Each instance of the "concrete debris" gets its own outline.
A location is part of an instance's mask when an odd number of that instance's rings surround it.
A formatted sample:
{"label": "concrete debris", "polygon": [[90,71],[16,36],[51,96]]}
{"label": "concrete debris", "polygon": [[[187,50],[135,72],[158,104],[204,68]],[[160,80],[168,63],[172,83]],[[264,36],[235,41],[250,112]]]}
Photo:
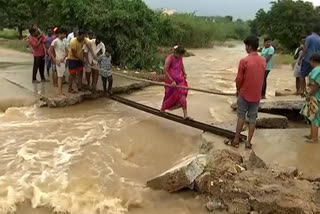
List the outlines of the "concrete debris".
{"label": "concrete debris", "polygon": [[276,90],[275,95],[276,96],[291,96],[295,95],[295,92],[289,89],[284,89],[286,90]]}
{"label": "concrete debris", "polygon": [[[210,188],[211,182],[211,177],[210,172],[206,172],[202,174],[195,179],[194,186],[194,190],[201,193],[206,193],[206,191]],[[223,182],[222,179],[221,181]]]}
{"label": "concrete debris", "polygon": [[248,169],[260,168],[264,168],[266,167],[266,163],[260,158],[256,155],[254,151],[253,150],[251,151],[246,152],[243,158],[243,162],[242,165],[245,169],[249,170]]}
{"label": "concrete debris", "polygon": [[198,155],[196,156],[188,157],[187,159],[183,160],[176,166],[167,171],[160,175],[152,179],[147,182],[147,186],[151,188],[160,190],[165,190],[169,192],[174,192],[182,189],[187,187],[191,187],[197,177],[202,174],[207,164],[207,159],[206,155]]}
{"label": "concrete debris", "polygon": [[[259,113],[258,116],[256,123],[256,127],[258,128],[265,129],[283,129],[288,128],[289,124],[289,121],[287,117],[280,115],[264,113]],[[235,120],[231,121],[229,121],[222,123],[216,124],[214,125],[220,128],[236,132],[236,125],[237,121]],[[245,125],[242,131],[245,131],[249,128],[246,126]],[[248,126],[248,119],[246,119],[246,122]]]}
{"label": "concrete debris", "polygon": [[256,123],[256,127],[259,128],[272,128],[283,129],[288,128],[289,124],[289,121],[287,117],[281,115],[277,115],[265,113],[259,113],[258,116]]}
{"label": "concrete debris", "polygon": [[[220,210],[226,210],[232,214],[245,214],[249,213],[256,214],[291,214],[320,213],[320,187],[318,182],[311,182],[307,180],[297,179],[299,173],[296,168],[268,168],[264,162],[252,151],[241,155],[236,152],[225,149],[223,150],[212,150],[207,155],[195,156],[187,159],[172,169],[152,180],[148,182],[148,186],[173,192],[189,186],[194,182],[194,190],[207,195],[209,198],[205,206],[209,212],[214,212]],[[196,164],[199,157],[202,160],[200,166]],[[191,177],[187,177],[188,172],[193,172]]]}

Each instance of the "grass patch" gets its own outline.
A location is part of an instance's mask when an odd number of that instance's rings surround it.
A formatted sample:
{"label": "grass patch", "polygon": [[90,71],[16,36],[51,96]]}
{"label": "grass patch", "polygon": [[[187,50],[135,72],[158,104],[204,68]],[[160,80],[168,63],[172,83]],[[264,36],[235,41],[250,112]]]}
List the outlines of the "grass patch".
{"label": "grass patch", "polygon": [[292,55],[288,54],[278,54],[276,55],[275,56],[274,61],[274,65],[278,67],[284,65],[291,65],[295,64],[295,61]]}
{"label": "grass patch", "polygon": [[0,47],[1,47],[18,51],[20,52],[29,53],[31,52],[29,48],[28,42],[24,40],[2,40],[4,41],[0,41]]}
{"label": "grass patch", "polygon": [[2,29],[4,30],[0,31],[0,38],[9,39],[18,39],[19,37],[18,32],[16,30],[12,29]]}

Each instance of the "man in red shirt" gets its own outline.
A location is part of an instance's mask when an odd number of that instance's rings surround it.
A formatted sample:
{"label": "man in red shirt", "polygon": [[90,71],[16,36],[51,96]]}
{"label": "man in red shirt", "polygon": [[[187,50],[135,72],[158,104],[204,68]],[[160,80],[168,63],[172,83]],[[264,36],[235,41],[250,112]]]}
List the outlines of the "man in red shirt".
{"label": "man in red shirt", "polygon": [[247,116],[249,120],[249,133],[248,140],[246,144],[246,148],[251,149],[252,145],[251,143],[252,139],[255,129],[255,125],[258,112],[259,105],[261,98],[261,94],[263,85],[266,66],[266,60],[257,54],[257,50],[259,46],[259,38],[254,36],[250,36],[244,41],[246,50],[248,54],[248,56],[242,59],[239,64],[238,73],[236,80],[237,92],[238,99],[237,103],[238,107],[237,111],[238,115],[238,119],[236,131],[236,135],[234,139],[231,143],[233,147],[239,147],[240,134],[243,128],[246,117]]}
{"label": "man in red shirt", "polygon": [[39,82],[36,77],[37,75],[38,69],[40,74],[41,80],[42,82],[46,82],[45,75],[44,77],[45,61],[45,46],[46,38],[44,35],[40,35],[38,31],[36,29],[32,28],[28,31],[30,32],[29,43],[29,44],[33,51],[34,61],[33,67],[33,71],[32,82],[35,83],[39,83]]}

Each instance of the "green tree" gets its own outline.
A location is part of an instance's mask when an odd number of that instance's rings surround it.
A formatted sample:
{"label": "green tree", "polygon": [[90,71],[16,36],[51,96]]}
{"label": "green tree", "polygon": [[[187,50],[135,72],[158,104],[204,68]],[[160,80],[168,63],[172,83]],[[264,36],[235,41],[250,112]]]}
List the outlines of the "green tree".
{"label": "green tree", "polygon": [[51,17],[51,23],[55,25],[63,25],[69,27],[80,27],[101,34],[105,43],[113,49],[113,60],[118,64],[138,68],[148,68],[152,67],[157,48],[158,36],[157,26],[159,19],[155,12],[148,8],[142,0],[80,0],[50,0],[47,11],[53,14]]}
{"label": "green tree", "polygon": [[0,15],[5,18],[3,23],[4,27],[17,28],[20,38],[22,38],[22,31],[27,28],[30,24],[30,20],[32,19],[31,15],[31,11],[28,2],[28,0],[11,0],[9,1],[1,1],[1,6]]}
{"label": "green tree", "polygon": [[312,3],[299,0],[298,1],[288,0],[279,0],[272,3],[270,11],[266,12],[262,9],[257,12],[255,21],[257,25],[259,35],[268,35],[275,39],[278,39],[283,46],[289,50],[293,50],[298,44],[301,37],[306,35],[310,33],[313,25],[318,24],[320,20],[319,9],[314,7]]}

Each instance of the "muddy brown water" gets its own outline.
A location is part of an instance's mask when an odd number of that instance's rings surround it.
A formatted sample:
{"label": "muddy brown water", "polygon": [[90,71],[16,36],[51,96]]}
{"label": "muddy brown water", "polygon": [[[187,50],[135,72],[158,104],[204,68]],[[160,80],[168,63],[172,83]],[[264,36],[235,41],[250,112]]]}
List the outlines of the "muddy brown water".
{"label": "muddy brown water", "polygon": [[[0,214],[14,213],[21,214],[50,214],[55,212],[77,214],[116,214],[120,213],[145,214],[176,214],[207,213],[201,204],[205,199],[192,192],[185,192],[174,194],[158,191],[154,191],[144,187],[148,179],[166,170],[185,156],[197,153],[201,140],[201,131],[173,123],[138,111],[106,99],[100,99],[61,109],[36,108],[35,106],[10,108],[0,115],[0,167]],[[184,59],[190,85],[206,89],[217,89],[227,92],[234,92],[234,81],[239,59],[245,55],[242,45],[238,45],[234,48],[225,48],[221,47],[205,50],[193,50],[196,56]],[[216,123],[236,119],[236,116],[229,106],[236,98],[209,95],[191,91],[188,99],[189,113],[193,118],[209,123]],[[270,88],[269,95],[274,94],[275,89],[295,88],[292,73],[289,67],[282,67],[274,70],[270,77]],[[160,87],[150,87],[125,97],[159,109],[161,103],[164,89]],[[319,149],[319,145],[314,145],[311,149]]]}

